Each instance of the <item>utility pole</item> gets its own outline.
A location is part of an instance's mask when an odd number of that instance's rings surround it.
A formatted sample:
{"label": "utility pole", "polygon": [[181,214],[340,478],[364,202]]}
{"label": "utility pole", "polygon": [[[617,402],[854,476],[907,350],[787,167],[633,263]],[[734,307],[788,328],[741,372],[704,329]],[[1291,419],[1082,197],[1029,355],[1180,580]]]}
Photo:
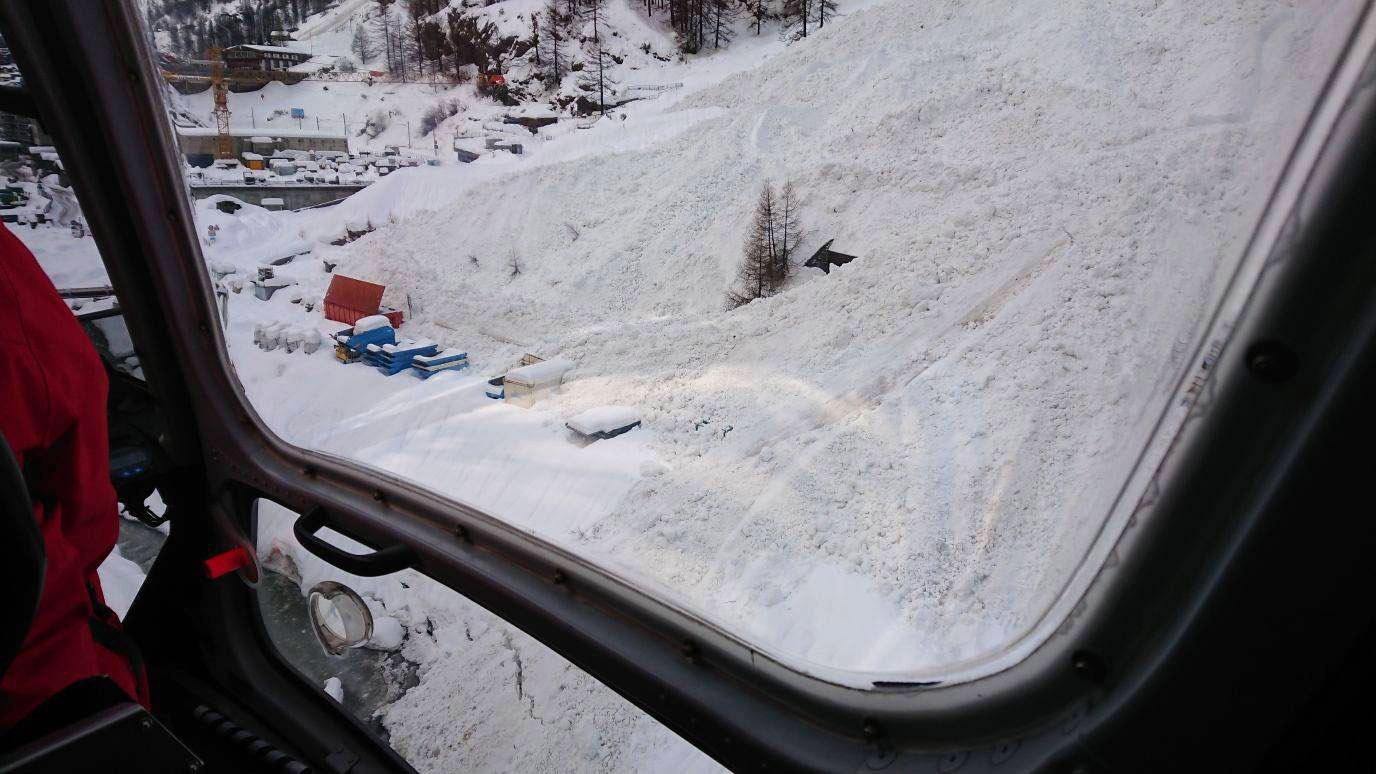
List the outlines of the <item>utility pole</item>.
{"label": "utility pole", "polygon": [[255,109],[251,108],[251,123],[252,127],[256,129],[256,116]]}
{"label": "utility pole", "polygon": [[412,147],[412,142],[411,125],[408,119],[406,123],[408,130],[408,149]]}

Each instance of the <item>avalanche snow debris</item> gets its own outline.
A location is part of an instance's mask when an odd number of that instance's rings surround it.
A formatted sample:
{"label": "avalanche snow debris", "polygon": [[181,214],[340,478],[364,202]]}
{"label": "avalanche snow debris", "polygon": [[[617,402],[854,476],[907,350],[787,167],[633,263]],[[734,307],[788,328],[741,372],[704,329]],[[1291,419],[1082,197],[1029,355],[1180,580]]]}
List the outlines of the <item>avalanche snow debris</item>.
{"label": "avalanche snow debris", "polygon": [[[286,302],[229,298],[229,347],[245,389],[268,424],[289,441],[383,467],[567,546],[738,631],[797,668],[853,685],[868,685],[874,671],[913,677],[998,653],[1034,625],[1085,554],[1160,416],[1360,2],[1132,3],[856,2],[841,21],[787,49],[771,43],[700,58],[680,70],[684,87],[583,130],[550,135],[524,163],[488,156],[471,165],[400,170],[332,209],[292,213],[198,211],[225,230],[206,256],[229,259],[272,238],[337,239],[340,221],[372,224],[378,231],[349,244],[314,248],[363,276],[387,276],[391,304],[416,301],[415,334],[463,343],[474,358],[474,375],[399,383],[319,357],[287,358],[247,346],[254,322],[269,316],[318,327],[320,318]],[[671,735],[541,647],[418,575],[358,580],[410,628],[403,655],[421,664],[421,683],[383,711],[393,742],[410,760],[433,770],[567,768],[570,753],[597,769],[673,768]],[[783,293],[724,313],[722,295],[734,274],[754,194],[763,179],[791,180],[803,194],[803,222],[864,258],[827,277],[799,275]],[[580,364],[578,379],[528,412],[484,399],[486,381],[527,350],[559,352]],[[561,441],[559,419],[604,404],[609,396],[639,411],[647,429],[581,449]],[[516,674],[508,641],[519,644],[523,688],[506,703],[489,694]],[[315,293],[329,276],[290,264],[283,272]],[[532,743],[552,731],[534,718],[571,728],[571,747]],[[277,544],[307,565],[285,522]],[[505,255],[520,255],[522,273],[508,277]]]}

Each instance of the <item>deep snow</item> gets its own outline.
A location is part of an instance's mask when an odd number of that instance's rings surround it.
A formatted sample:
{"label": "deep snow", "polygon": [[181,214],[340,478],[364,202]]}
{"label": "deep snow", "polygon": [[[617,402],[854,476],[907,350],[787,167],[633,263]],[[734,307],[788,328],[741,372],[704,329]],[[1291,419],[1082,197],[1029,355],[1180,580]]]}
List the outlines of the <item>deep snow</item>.
{"label": "deep snow", "polygon": [[[226,330],[235,367],[255,408],[282,437],[412,478],[575,550],[738,633],[795,668],[860,686],[875,675],[945,676],[1013,647],[1057,597],[1098,533],[1182,375],[1300,124],[1360,5],[1356,2],[1101,2],[883,1],[842,5],[847,16],[793,47],[744,35],[733,49],[660,70],[643,82],[683,81],[684,87],[624,108],[586,130],[561,123],[520,158],[499,153],[469,165],[401,170],[334,208],[297,213],[197,211],[198,227],[222,226],[205,256],[248,274],[261,257],[287,241],[314,241],[314,255],[277,270],[300,284],[265,303],[231,293]],[[298,564],[303,588],[325,577],[352,584],[405,626],[404,654],[421,665],[421,682],[381,712],[395,747],[421,770],[685,770],[712,762],[541,645],[414,572],[381,579],[350,578],[305,554],[290,536],[289,515],[266,508],[260,551]],[[472,368],[420,381],[335,363],[328,353],[261,352],[250,341],[255,323],[332,327],[290,298],[318,301],[328,280],[318,260],[339,261],[339,272],[388,283],[387,303],[409,310],[404,333],[468,351]],[[804,197],[805,255],[828,239],[858,259],[827,276],[804,269],[783,294],[727,312],[723,305],[758,186],[791,178]],[[353,86],[301,91],[269,86],[259,104],[276,109],[301,103],[322,115],[334,99],[404,102],[409,115],[441,94],[472,101],[440,133],[499,114],[464,90],[411,85],[361,98]],[[526,411],[485,399],[486,378],[506,372],[527,351],[576,361],[562,392]],[[633,407],[645,422],[638,431],[583,447],[570,442],[565,420],[608,403]],[[378,230],[345,247],[327,246],[347,221]],[[347,24],[321,21],[317,45],[346,40]],[[376,144],[399,141],[397,123]]]}
{"label": "deep snow", "polygon": [[[387,302],[416,312],[405,331],[469,351],[475,374],[400,383],[319,362],[236,354],[251,400],[284,437],[395,471],[585,553],[741,633],[778,658],[819,675],[864,685],[864,672],[933,677],[1010,646],[1047,610],[1097,533],[1178,380],[1357,4],[1208,4],[931,3],[920,8],[892,1],[855,11],[820,34],[733,72],[722,55],[683,68],[684,89],[543,144],[531,158],[396,173],[335,208],[280,218],[284,232],[326,239],[342,219],[367,220],[381,230],[343,248],[320,248],[342,271],[389,283]],[[765,179],[792,179],[803,195],[807,253],[827,239],[860,258],[827,276],[805,269],[785,293],[727,313],[722,307],[756,190]],[[503,372],[526,350],[578,362],[561,394],[525,412],[483,402],[479,378]],[[639,408],[645,431],[580,450],[559,436],[567,416],[611,401]],[[306,378],[347,386],[327,399],[295,388]]]}

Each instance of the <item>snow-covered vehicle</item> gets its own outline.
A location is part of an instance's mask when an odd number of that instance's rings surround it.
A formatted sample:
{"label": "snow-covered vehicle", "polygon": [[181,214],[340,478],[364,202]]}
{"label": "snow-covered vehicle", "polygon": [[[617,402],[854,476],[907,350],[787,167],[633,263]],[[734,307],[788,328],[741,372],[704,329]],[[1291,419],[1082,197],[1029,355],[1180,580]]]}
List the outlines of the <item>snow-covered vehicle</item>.
{"label": "snow-covered vehicle", "polygon": [[633,407],[610,405],[588,409],[571,417],[565,422],[565,426],[580,436],[590,439],[609,439],[623,434],[642,425],[641,411]]}

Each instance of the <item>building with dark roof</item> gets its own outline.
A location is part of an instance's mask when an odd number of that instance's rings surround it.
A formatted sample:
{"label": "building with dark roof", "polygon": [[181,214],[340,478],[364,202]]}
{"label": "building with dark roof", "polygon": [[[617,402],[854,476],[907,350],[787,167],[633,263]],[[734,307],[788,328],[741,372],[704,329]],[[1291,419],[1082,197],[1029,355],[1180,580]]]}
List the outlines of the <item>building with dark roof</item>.
{"label": "building with dark roof", "polygon": [[276,46],[244,44],[225,48],[221,53],[228,69],[270,71],[285,70],[305,62],[313,56],[308,52]]}

